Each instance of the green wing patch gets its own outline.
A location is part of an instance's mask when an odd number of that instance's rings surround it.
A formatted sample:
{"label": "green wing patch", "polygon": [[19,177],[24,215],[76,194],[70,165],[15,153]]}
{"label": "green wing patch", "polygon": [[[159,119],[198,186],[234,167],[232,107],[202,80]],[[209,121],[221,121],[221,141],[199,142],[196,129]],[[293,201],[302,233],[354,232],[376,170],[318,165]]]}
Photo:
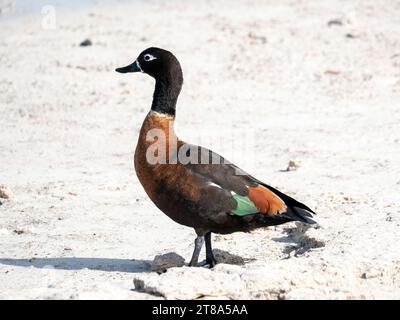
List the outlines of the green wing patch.
{"label": "green wing patch", "polygon": [[259,211],[255,206],[253,202],[246,196],[242,196],[235,194],[234,193],[233,198],[237,201],[237,205],[236,209],[232,210],[231,213],[235,215],[242,216],[253,214],[259,212]]}

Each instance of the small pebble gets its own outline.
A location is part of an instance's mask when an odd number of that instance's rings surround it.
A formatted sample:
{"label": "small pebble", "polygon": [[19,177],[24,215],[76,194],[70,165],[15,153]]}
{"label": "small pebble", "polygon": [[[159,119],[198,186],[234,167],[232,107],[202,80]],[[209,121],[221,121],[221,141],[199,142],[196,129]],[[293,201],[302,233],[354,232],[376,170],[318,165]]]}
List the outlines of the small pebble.
{"label": "small pebble", "polygon": [[327,70],[323,73],[329,75],[339,75],[340,73],[340,71],[334,70]]}
{"label": "small pebble", "polygon": [[9,199],[13,198],[13,192],[7,187],[3,185],[0,185],[0,198],[5,199]]}
{"label": "small pebble", "polygon": [[301,166],[301,162],[299,161],[293,160],[289,160],[289,161],[286,171],[295,171]]}
{"label": "small pebble", "polygon": [[327,25],[330,27],[333,26],[342,26],[343,24],[343,22],[341,20],[335,19],[333,20],[328,21]]}
{"label": "small pebble", "polygon": [[82,42],[80,44],[81,47],[92,46],[93,43],[92,42],[90,39],[87,39]]}

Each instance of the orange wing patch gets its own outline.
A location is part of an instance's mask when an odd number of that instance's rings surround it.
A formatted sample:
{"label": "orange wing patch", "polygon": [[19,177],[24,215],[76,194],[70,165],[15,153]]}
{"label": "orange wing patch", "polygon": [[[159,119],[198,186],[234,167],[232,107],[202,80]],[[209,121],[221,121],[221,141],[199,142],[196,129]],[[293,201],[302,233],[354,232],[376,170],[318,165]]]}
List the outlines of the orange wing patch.
{"label": "orange wing patch", "polygon": [[256,187],[249,187],[248,196],[261,213],[267,214],[273,216],[279,213],[282,213],[286,211],[286,206],[284,202],[275,194],[271,191],[264,187],[260,185]]}

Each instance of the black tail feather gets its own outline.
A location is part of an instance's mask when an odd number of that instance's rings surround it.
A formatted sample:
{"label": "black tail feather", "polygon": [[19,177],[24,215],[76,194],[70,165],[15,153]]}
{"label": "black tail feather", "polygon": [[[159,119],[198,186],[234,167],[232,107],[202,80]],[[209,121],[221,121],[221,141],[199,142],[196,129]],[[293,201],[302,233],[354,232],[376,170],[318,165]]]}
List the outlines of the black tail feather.
{"label": "black tail feather", "polygon": [[316,214],[314,211],[304,204],[298,201],[283,193],[276,189],[265,184],[263,185],[268,188],[281,198],[288,206],[292,207],[296,207],[308,211],[309,213]]}
{"label": "black tail feather", "polygon": [[301,218],[303,222],[305,222],[309,224],[316,224],[316,221],[311,218],[313,217],[310,213],[310,212],[304,209],[296,207],[295,207],[292,209],[296,212],[296,216],[300,217]]}
{"label": "black tail feather", "polygon": [[296,207],[292,207],[291,209],[289,206],[286,212],[280,215],[286,218],[291,220],[289,221],[298,221],[309,224],[314,224],[317,222],[316,221],[312,219],[312,216],[307,210]]}

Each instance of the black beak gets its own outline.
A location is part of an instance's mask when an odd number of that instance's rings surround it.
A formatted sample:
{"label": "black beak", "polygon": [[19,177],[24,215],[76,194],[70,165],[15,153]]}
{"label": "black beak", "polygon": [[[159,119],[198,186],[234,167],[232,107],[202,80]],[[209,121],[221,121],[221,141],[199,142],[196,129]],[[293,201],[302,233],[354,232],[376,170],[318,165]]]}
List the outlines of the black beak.
{"label": "black beak", "polygon": [[135,62],[127,66],[115,69],[116,72],[122,73],[139,72],[143,72],[140,66],[136,59]]}

